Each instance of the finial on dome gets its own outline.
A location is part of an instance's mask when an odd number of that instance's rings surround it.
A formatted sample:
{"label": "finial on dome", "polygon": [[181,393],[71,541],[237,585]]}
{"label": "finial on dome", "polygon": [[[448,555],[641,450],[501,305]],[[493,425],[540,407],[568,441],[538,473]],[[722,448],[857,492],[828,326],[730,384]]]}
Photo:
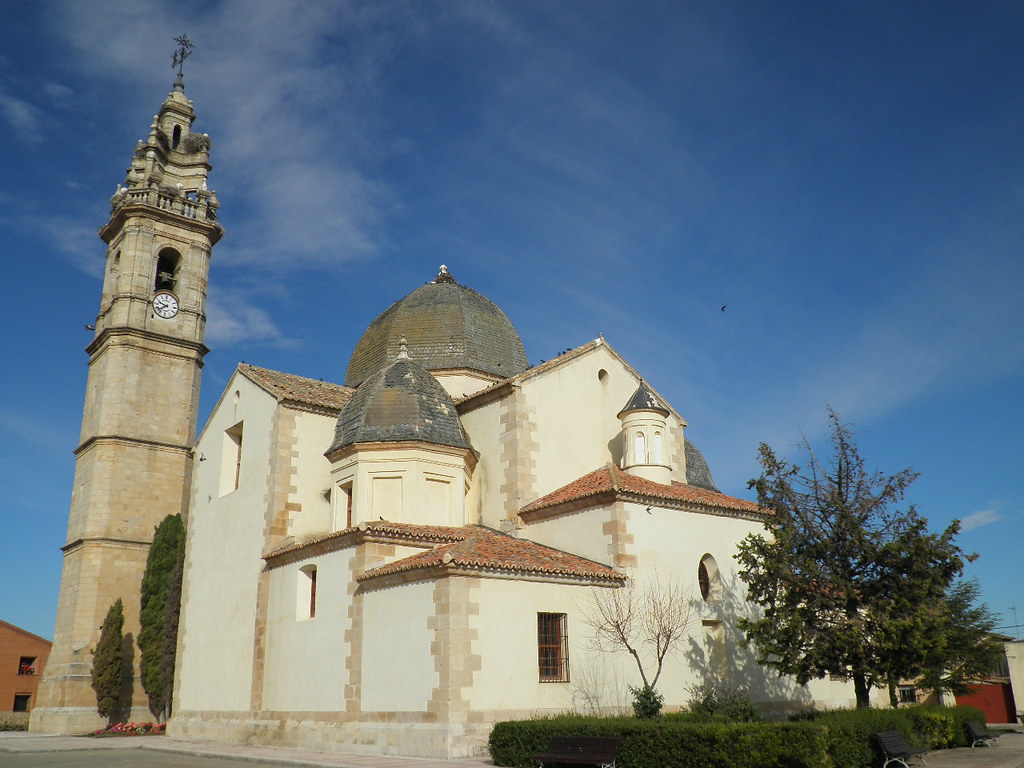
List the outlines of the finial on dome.
{"label": "finial on dome", "polygon": [[454,277],[450,274],[446,265],[442,264],[440,267],[438,275],[432,282],[436,284],[445,283],[456,283]]}
{"label": "finial on dome", "polygon": [[410,359],[408,353],[408,346],[406,337],[404,335],[400,338],[399,347],[399,351],[396,359],[402,360],[406,360]]}

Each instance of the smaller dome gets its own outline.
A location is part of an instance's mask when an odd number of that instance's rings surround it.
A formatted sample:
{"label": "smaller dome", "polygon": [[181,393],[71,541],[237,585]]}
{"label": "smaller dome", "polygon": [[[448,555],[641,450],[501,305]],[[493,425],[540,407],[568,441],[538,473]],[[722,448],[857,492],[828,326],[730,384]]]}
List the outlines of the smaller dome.
{"label": "smaller dome", "polygon": [[665,417],[669,416],[669,411],[647,386],[642,379],[637,389],[626,404],[618,414],[619,419],[623,414],[635,411],[653,411],[658,413]]}
{"label": "smaller dome", "polygon": [[339,415],[334,440],[327,454],[357,443],[415,441],[469,449],[470,445],[451,397],[430,373],[421,366],[401,355],[397,360],[368,379],[362,384]]}

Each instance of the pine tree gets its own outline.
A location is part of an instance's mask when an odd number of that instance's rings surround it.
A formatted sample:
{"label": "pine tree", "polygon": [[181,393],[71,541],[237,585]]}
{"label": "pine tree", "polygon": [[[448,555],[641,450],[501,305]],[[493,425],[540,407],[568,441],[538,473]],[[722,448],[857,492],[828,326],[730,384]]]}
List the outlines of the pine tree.
{"label": "pine tree", "polygon": [[149,699],[149,707],[154,716],[163,721],[169,708],[170,688],[165,688],[161,672],[164,641],[164,628],[168,594],[179,551],[184,543],[184,527],[180,513],[166,517],[155,530],[141,586],[140,629],[138,643],[141,654],[141,675],[143,687]]}
{"label": "pine tree", "polygon": [[122,601],[120,597],[109,609],[103,623],[99,640],[95,649],[91,674],[93,688],[96,694],[98,713],[109,720],[118,708],[121,700],[123,671],[123,626],[124,622]]}
{"label": "pine tree", "polygon": [[748,597],[762,609],[760,617],[740,619],[738,623],[763,664],[795,677],[800,684],[832,674],[852,679],[858,708],[870,706],[870,687],[919,674],[930,646],[934,644],[934,609],[962,569],[964,556],[955,541],[960,526],[955,521],[941,535],[929,532],[926,521],[914,508],[894,509],[917,474],[906,469],[893,475],[868,472],[849,430],[830,409],[832,454],[822,461],[804,440],[807,465],[804,469],[778,458],[769,446],[761,444],[760,457],[763,473],[750,483],[757,491],[759,505],[773,513],[766,521],[766,535],[749,535],[739,546],[740,578],[748,585]]}

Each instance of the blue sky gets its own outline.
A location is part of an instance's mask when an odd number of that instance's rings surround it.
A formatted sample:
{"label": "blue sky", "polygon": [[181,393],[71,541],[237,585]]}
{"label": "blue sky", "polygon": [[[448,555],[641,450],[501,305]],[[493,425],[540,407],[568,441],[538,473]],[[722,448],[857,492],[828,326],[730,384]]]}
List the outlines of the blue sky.
{"label": "blue sky", "polygon": [[227,235],[214,250],[201,421],[239,361],[340,382],[355,341],[375,315],[447,266],[458,280],[495,300],[517,325],[533,364],[603,334],[685,417],[723,492],[748,497],[760,440],[786,453],[804,435],[814,442],[824,435],[828,403],[852,424],[871,468],[922,472],[909,497],[936,529],[963,519],[962,546],[982,556],[968,571],[1007,626],[1023,613],[1021,543],[1024,539],[1024,50],[1024,6],[1015,2],[550,2],[303,2],[236,0],[171,2],[6,2],[0,11],[6,41],[0,56],[0,237],[5,288],[0,307],[5,396],[0,404],[0,618],[51,637],[86,374],[86,329],[98,312],[104,249],[95,232],[107,219],[109,200],[172,82],[172,38],[186,32],[197,46],[184,71],[198,117],[195,129],[213,137],[213,174]]}

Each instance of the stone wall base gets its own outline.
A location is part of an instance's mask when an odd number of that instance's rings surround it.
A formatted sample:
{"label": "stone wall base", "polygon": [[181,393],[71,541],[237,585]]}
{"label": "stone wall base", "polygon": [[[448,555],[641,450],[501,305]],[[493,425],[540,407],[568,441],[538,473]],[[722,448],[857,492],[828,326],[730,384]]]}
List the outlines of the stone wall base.
{"label": "stone wall base", "polygon": [[17,726],[27,726],[29,721],[29,712],[0,711],[0,725]]}
{"label": "stone wall base", "polygon": [[[44,734],[81,735],[106,727],[108,721],[98,714],[95,707],[64,707],[60,708],[36,707],[30,712],[29,732]],[[148,709],[135,707],[124,721],[131,722],[151,722],[155,719]]]}
{"label": "stone wall base", "polygon": [[381,755],[394,755],[442,759],[486,756],[491,723],[449,724],[410,722],[363,722],[330,720],[330,713],[315,713],[316,719],[302,719],[307,713],[275,713],[271,716],[252,715],[247,713],[184,712],[172,717],[167,726],[167,737],[174,739],[208,741],[297,748],[321,751]]}

